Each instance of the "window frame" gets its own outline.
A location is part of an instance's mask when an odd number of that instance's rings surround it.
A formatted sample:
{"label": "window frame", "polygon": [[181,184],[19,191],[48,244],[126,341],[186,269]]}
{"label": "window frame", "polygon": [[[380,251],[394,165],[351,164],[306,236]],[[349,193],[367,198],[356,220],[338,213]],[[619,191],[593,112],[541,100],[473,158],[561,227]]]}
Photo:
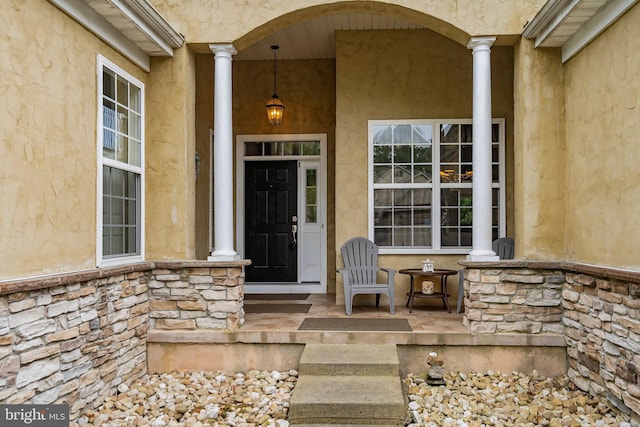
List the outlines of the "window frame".
{"label": "window frame", "polygon": [[[141,261],[145,259],[145,90],[144,83],[101,55],[97,55],[97,62],[96,66],[97,78],[97,142],[96,147],[97,151],[96,212],[96,267],[105,267]],[[137,86],[140,90],[140,141],[139,166],[103,156],[104,117],[103,112],[103,72],[105,68],[116,75],[123,78],[130,84]],[[103,166],[110,167],[137,174],[139,178],[139,194],[137,198],[138,211],[136,215],[138,221],[137,228],[137,241],[138,253],[134,255],[124,254],[111,256],[105,258],[103,252],[103,199],[104,195],[103,184]],[[130,135],[130,129],[126,134]]]}
{"label": "window frame", "polygon": [[[404,188],[408,189],[425,188],[431,189],[432,233],[432,247],[399,247],[379,246],[379,254],[468,254],[473,249],[466,247],[442,248],[440,220],[441,216],[441,190],[448,188],[472,188],[472,183],[442,184],[440,180],[440,151],[441,147],[440,134],[440,124],[455,124],[459,125],[472,124],[472,119],[396,119],[392,120],[368,120],[368,236],[373,242],[375,238],[375,217],[374,194],[376,189],[387,188]],[[374,148],[373,139],[375,126],[400,126],[403,125],[432,125],[432,182],[423,184],[408,183],[404,184],[374,184]],[[497,188],[499,192],[498,209],[498,236],[506,236],[506,158],[505,154],[506,138],[505,125],[507,120],[503,118],[492,118],[492,124],[499,124],[498,161],[498,183],[492,183],[492,190]]]}

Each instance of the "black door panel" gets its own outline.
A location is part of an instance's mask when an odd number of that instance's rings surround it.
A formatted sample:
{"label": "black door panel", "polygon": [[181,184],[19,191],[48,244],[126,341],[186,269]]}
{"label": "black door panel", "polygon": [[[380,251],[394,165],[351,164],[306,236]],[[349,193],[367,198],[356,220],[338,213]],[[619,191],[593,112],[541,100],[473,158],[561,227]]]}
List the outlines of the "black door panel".
{"label": "black door panel", "polygon": [[246,162],[245,170],[245,257],[252,260],[252,264],[246,268],[246,282],[297,282],[297,246],[292,243],[292,217],[296,216],[297,200],[297,161],[275,161],[273,162]]}

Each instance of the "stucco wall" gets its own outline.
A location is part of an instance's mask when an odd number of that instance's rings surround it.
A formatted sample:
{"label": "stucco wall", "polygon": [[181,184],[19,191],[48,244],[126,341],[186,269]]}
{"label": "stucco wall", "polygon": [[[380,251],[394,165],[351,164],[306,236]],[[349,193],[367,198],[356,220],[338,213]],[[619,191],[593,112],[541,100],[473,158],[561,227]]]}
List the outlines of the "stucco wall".
{"label": "stucco wall", "polygon": [[[336,182],[351,185],[336,185],[336,241],[337,253],[342,243],[357,235],[367,236],[368,205],[367,148],[368,142],[368,119],[408,119],[472,118],[472,52],[465,47],[430,30],[408,30],[404,31],[389,31],[337,32]],[[505,47],[493,47],[492,52],[492,94],[493,116],[506,118],[506,130],[507,148],[513,145],[513,49]],[[424,255],[381,256],[380,265],[395,268],[419,267]],[[461,255],[429,255],[438,268],[458,269],[457,261],[465,257]],[[404,294],[408,288],[408,277],[400,275],[396,280],[397,296]],[[511,176],[512,159],[507,162],[507,175]],[[457,288],[450,283],[449,290],[454,296]],[[512,181],[510,177],[507,182],[507,189]]]}
{"label": "stucco wall", "polygon": [[640,170],[637,165],[640,154],[640,81],[637,76],[640,68],[640,57],[637,50],[640,33],[640,6],[636,5],[611,27],[566,64],[566,142],[567,146],[566,177],[567,218],[566,259],[593,264],[632,268],[638,268],[637,254],[640,250],[640,242],[635,237],[640,221],[637,208],[640,204]]}
{"label": "stucco wall", "polygon": [[0,279],[68,271],[95,267],[96,249],[96,157],[97,87],[96,64],[97,54],[101,54],[143,82],[146,75],[48,2],[28,0],[13,2],[2,9],[0,24],[3,29],[0,53],[4,59],[0,63],[0,160]]}
{"label": "stucco wall", "polygon": [[147,95],[146,177],[147,184],[146,201],[146,228],[147,238],[146,259],[195,259],[195,191],[196,139],[194,118],[196,93],[195,76],[195,55],[190,50],[183,48],[176,51],[173,58],[156,58],[152,60]]}
{"label": "stucco wall", "polygon": [[[352,1],[300,0],[293,2],[264,1],[254,0],[239,2],[223,2],[212,0],[193,2],[177,2],[173,0],[152,0],[151,2],[166,19],[182,34],[188,35],[190,43],[199,44],[203,54],[209,42],[234,42],[240,51],[273,31],[315,16],[344,13],[372,13],[394,16],[410,20],[435,30],[463,44],[467,43],[469,35],[519,35],[525,23],[535,15],[546,0],[522,0],[515,2],[500,0],[481,0],[472,2],[424,0],[384,1]],[[500,13],[486,13],[493,10]]]}
{"label": "stucco wall", "polygon": [[564,259],[565,231],[565,208],[566,194],[564,90],[564,69],[562,65],[560,49],[535,49],[533,40],[523,40],[514,47],[514,125],[515,129],[514,146],[514,204],[515,230],[512,235],[515,239],[516,259]]}

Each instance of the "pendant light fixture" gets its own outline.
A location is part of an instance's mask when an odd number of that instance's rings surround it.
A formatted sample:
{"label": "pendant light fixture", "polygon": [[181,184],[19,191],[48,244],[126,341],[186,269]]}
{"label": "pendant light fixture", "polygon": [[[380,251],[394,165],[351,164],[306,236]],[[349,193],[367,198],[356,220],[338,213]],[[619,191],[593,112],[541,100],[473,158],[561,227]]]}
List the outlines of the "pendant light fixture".
{"label": "pendant light fixture", "polygon": [[273,65],[274,71],[274,89],[272,97],[268,100],[266,106],[269,123],[272,125],[280,125],[282,120],[285,107],[278,97],[276,90],[276,82],[277,84],[276,73],[277,70],[276,65],[277,61],[276,56],[276,52],[279,48],[278,44],[270,47],[273,51],[274,59]]}

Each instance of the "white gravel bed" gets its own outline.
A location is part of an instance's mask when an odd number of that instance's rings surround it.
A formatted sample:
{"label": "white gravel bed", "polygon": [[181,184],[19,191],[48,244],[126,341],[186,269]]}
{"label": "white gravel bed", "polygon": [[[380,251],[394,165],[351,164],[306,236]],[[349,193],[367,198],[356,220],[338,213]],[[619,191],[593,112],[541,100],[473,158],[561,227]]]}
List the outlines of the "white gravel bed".
{"label": "white gravel bed", "polygon": [[[287,417],[290,398],[299,374],[294,369],[287,372],[251,370],[245,373],[207,372],[188,372],[148,375],[129,387],[123,384],[118,387],[118,394],[107,398],[101,407],[85,412],[81,418],[71,423],[71,427],[99,426],[104,427],[137,426],[166,427],[235,426],[240,427],[265,426],[288,427]],[[410,374],[403,380],[408,393],[411,427],[469,427],[502,426],[532,427],[537,426],[602,427],[609,426],[630,427],[629,421],[611,410],[607,403],[594,398],[579,390],[565,377],[545,378],[535,373],[529,375],[518,373],[504,374],[492,371],[485,373],[469,373],[451,372],[444,375],[445,386],[430,386],[418,375]]]}

